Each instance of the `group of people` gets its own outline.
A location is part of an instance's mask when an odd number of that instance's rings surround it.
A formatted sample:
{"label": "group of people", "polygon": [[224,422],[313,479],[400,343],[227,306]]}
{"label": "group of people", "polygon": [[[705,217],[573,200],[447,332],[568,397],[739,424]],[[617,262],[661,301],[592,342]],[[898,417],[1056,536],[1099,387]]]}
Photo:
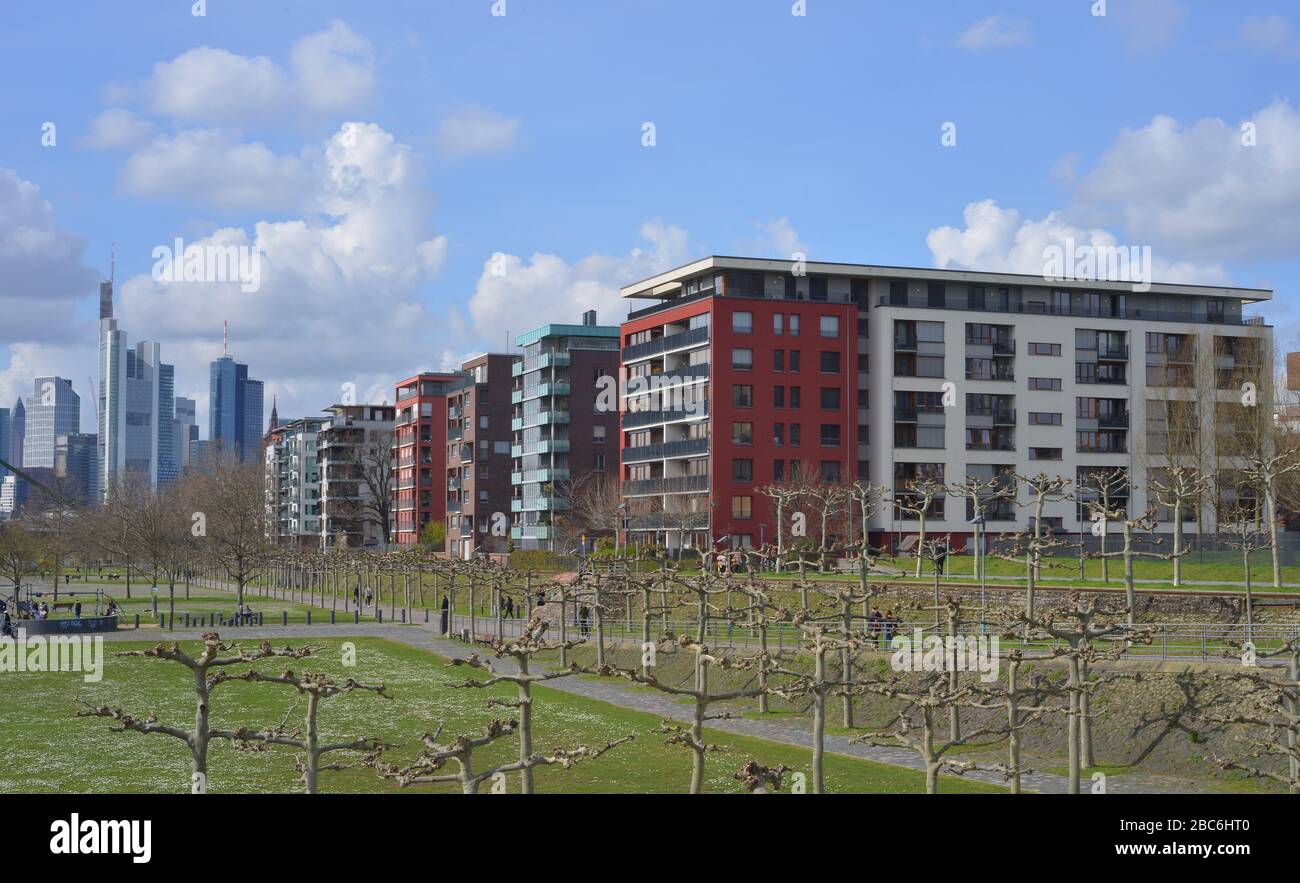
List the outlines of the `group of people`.
{"label": "group of people", "polygon": [[883,645],[887,649],[901,623],[892,609],[887,610],[882,614],[878,606],[873,606],[867,618],[867,624],[868,638],[878,649],[881,645],[881,639],[883,636]]}

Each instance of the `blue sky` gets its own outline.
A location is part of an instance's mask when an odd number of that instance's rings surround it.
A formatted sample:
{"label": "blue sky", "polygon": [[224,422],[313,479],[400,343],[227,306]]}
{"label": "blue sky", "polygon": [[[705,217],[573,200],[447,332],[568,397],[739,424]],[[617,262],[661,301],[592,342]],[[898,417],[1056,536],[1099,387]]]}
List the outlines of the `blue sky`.
{"label": "blue sky", "polygon": [[[889,264],[1027,270],[1063,235],[1152,246],[1159,278],[1277,288],[1278,349],[1298,345],[1292,301],[1300,244],[1300,12],[1291,3],[1110,0],[1099,17],[1093,0],[889,3],[811,0],[794,16],[792,0],[614,2],[505,0],[505,16],[493,16],[493,0],[278,3],[208,0],[202,18],[185,1],[100,4],[9,1],[0,41],[0,266],[0,403],[7,405],[42,372],[70,376],[83,398],[83,425],[93,426],[95,282],[116,242],[119,313],[133,338],[157,339],[178,369],[177,392],[206,400],[206,362],[221,351],[221,318],[231,320],[232,351],[279,397],[281,416],[313,414],[336,399],[343,382],[376,399],[403,375],[445,367],[544,321],[572,321],[589,306],[610,322],[623,317],[617,286],[705,253],[748,253]],[[150,278],[154,247],[193,241],[259,245],[263,252],[263,286],[252,295],[221,283],[170,284]],[[1256,124],[1256,145],[1240,144],[1241,123]],[[956,147],[940,144],[945,122],[956,124]],[[56,145],[42,145],[43,123],[56,123]],[[655,124],[655,146],[642,146],[644,123]]]}

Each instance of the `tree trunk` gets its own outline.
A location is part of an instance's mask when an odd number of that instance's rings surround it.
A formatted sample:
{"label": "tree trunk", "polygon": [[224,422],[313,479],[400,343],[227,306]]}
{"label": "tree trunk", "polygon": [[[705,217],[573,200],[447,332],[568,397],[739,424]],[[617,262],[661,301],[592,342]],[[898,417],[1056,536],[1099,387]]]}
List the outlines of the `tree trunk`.
{"label": "tree trunk", "polygon": [[[531,683],[525,680],[518,682],[519,721],[519,758],[522,763],[526,763],[532,754],[532,732]],[[534,770],[526,764],[521,771],[521,794],[534,794]],[[525,653],[517,658],[519,673],[523,675],[529,675],[529,660]]]}
{"label": "tree trunk", "polygon": [[825,650],[819,641],[815,650],[815,659],[812,746],[813,790],[814,794],[825,794],[824,767],[825,706],[826,687],[825,682]]}

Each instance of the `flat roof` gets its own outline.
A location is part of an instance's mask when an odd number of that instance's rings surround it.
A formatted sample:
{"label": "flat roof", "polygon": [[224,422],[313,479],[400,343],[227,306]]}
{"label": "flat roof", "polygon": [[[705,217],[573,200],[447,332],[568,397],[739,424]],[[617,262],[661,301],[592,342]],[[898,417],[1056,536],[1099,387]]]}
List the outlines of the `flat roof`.
{"label": "flat roof", "polygon": [[517,346],[526,346],[548,337],[575,337],[620,338],[620,330],[618,326],[596,325],[578,325],[549,323],[529,332],[517,336],[515,342]]}
{"label": "flat roof", "polygon": [[[977,282],[1011,285],[1059,285],[1063,287],[1087,286],[1100,291],[1132,291],[1133,282],[1102,280],[1076,280],[1050,281],[1039,275],[829,262],[806,261],[805,266],[807,273],[864,278],[886,278]],[[682,281],[709,270],[724,269],[788,273],[792,262],[787,259],[776,259],[713,255],[680,266],[620,288],[620,297],[661,299],[680,289]],[[1269,289],[1153,282],[1147,293],[1229,297],[1251,302],[1272,300],[1274,292]]]}

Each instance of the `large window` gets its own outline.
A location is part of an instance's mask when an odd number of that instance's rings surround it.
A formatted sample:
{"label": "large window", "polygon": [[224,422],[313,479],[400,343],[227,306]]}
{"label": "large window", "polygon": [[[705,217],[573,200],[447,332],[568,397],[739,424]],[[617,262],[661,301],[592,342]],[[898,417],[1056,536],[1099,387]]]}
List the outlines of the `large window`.
{"label": "large window", "polygon": [[752,498],[748,496],[732,496],[732,517],[747,519],[752,517]]}
{"label": "large window", "polygon": [[732,314],[732,330],[736,333],[750,334],[753,330],[753,316],[752,312],[744,311],[737,311]]}
{"label": "large window", "polygon": [[753,385],[733,385],[733,406],[749,408],[753,406]]}
{"label": "large window", "polygon": [[753,441],[753,426],[752,422],[733,422],[733,436],[732,440],[733,444],[742,445],[750,445]]}
{"label": "large window", "polygon": [[822,373],[827,373],[838,374],[840,371],[840,353],[836,351],[822,351],[820,354],[820,369]]}
{"label": "large window", "polygon": [[732,350],[732,368],[740,370],[751,370],[753,366],[753,350],[746,348],[738,348]]}
{"label": "large window", "polygon": [[839,410],[841,401],[841,392],[839,388],[822,388],[820,391],[820,407],[824,410]]}
{"label": "large window", "polygon": [[753,459],[733,459],[732,463],[733,467],[733,480],[740,482],[749,482],[753,481]]}
{"label": "large window", "polygon": [[1062,387],[1062,381],[1058,378],[1029,377],[1029,390],[1061,391]]}
{"label": "large window", "polygon": [[1062,346],[1058,343],[1052,343],[1030,342],[1028,346],[1028,355],[1051,356],[1060,356],[1062,353]]}
{"label": "large window", "polygon": [[819,322],[820,335],[823,337],[834,338],[839,336],[840,330],[840,321],[838,316],[821,316]]}
{"label": "large window", "polygon": [[839,447],[841,439],[841,427],[837,424],[822,424],[820,427],[820,444],[824,447]]}

